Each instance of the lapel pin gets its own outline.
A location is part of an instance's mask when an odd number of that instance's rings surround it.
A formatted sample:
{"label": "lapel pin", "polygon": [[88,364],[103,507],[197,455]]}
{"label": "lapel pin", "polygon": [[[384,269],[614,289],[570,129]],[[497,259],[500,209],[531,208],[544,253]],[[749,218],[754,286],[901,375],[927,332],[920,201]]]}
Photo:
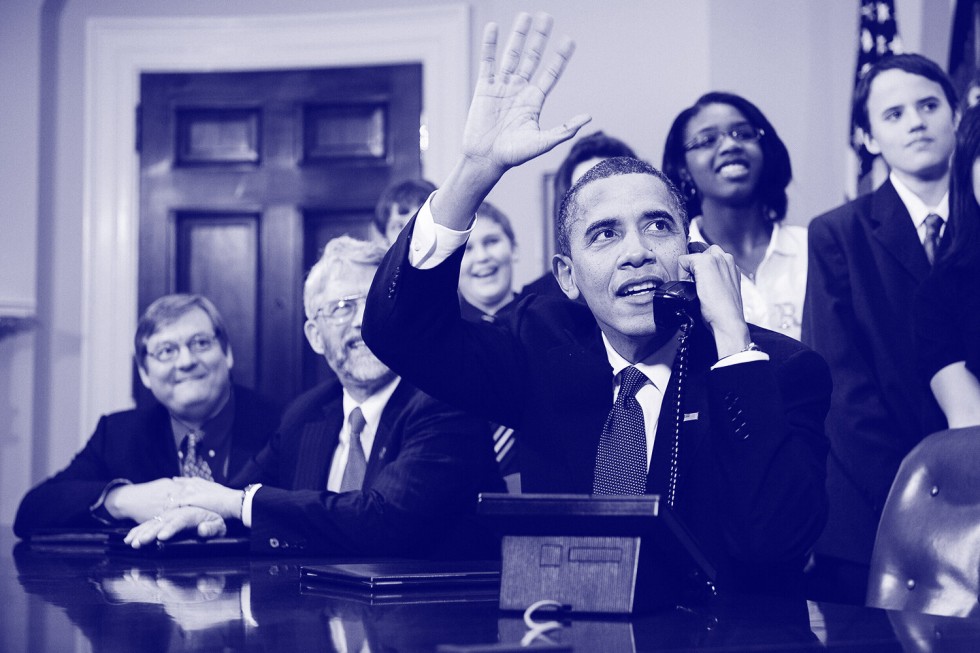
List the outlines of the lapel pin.
{"label": "lapel pin", "polygon": [[698,420],[699,416],[699,412],[693,412],[691,413],[685,413],[683,420],[685,422],[690,421],[694,421]]}

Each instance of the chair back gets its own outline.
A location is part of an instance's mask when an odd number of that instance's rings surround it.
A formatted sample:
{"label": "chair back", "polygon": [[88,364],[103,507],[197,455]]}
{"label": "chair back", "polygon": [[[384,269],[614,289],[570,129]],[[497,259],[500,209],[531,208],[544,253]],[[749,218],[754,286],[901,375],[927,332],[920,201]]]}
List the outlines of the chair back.
{"label": "chair back", "polygon": [[877,533],[870,574],[867,604],[873,607],[954,616],[979,616],[980,568],[980,426],[942,431],[930,435],[911,451],[901,464],[886,501]]}

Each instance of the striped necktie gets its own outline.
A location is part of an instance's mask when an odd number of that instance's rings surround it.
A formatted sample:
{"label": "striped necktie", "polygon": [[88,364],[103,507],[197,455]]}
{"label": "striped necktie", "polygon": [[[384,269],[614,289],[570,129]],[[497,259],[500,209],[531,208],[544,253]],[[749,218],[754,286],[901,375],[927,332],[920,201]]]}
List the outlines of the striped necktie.
{"label": "striped necktie", "polygon": [[936,214],[932,213],[925,218],[925,224],[926,230],[925,239],[923,244],[927,258],[932,266],[936,257],[941,239],[941,229],[944,221],[942,217]]}

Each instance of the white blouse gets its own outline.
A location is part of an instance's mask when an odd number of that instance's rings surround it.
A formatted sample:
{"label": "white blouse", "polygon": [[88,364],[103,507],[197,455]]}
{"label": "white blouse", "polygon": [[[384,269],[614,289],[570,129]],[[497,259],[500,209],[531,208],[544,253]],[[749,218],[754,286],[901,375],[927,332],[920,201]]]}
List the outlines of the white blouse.
{"label": "white blouse", "polygon": [[[753,279],[743,273],[741,277],[741,290],[744,316],[747,322],[782,333],[797,340],[801,339],[801,319],[806,286],[807,264],[807,228],[799,226],[791,226],[774,223],[769,245]],[[700,230],[701,217],[696,217],[690,224],[690,241],[695,242],[706,242]]]}

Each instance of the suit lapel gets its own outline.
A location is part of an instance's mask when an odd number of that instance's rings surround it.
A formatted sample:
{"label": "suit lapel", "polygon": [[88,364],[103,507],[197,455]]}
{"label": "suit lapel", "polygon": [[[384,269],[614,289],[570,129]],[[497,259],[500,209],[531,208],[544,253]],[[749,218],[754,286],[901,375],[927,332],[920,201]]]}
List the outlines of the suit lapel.
{"label": "suit lapel", "polygon": [[914,228],[908,211],[890,181],[886,181],[875,193],[873,199],[870,219],[873,235],[887,252],[919,282],[929,273],[930,267],[923,247]]}
{"label": "suit lapel", "polygon": [[[678,494],[683,493],[684,479],[707,436],[709,427],[707,383],[709,370],[717,355],[710,335],[701,324],[697,322],[688,340],[687,369],[681,395],[681,430],[678,448]],[[670,469],[670,458],[677,429],[677,397],[679,380],[678,363],[675,359],[657,423],[657,431],[647,482],[647,492],[662,492],[666,490]]]}
{"label": "suit lapel", "polygon": [[[593,334],[586,338],[582,344],[566,344],[547,351],[542,369],[548,370],[552,380],[547,386],[553,394],[543,399],[557,410],[547,411],[560,416],[560,423],[551,425],[551,430],[559,440],[552,455],[564,455],[571,473],[577,474],[576,469],[588,475],[590,487],[603,426],[613,402],[613,374],[601,337],[601,333],[596,325]],[[581,433],[583,437],[567,438],[566,433]]]}
{"label": "suit lapel", "polygon": [[397,456],[400,443],[396,439],[397,429],[396,424],[411,399],[417,391],[405,381],[399,380],[397,386],[383,409],[375,435],[370,456],[365,473],[363,488],[369,488],[377,475],[391,459]]}
{"label": "suit lapel", "polygon": [[169,414],[166,408],[157,402],[147,414],[148,418],[145,424],[146,444],[150,451],[157,453],[146,458],[153,467],[152,475],[159,477],[179,476],[181,474],[177,448]]}
{"label": "suit lapel", "polygon": [[303,427],[299,440],[295,474],[293,487],[307,489],[326,489],[327,481],[334,451],[339,441],[339,435],[343,422],[343,413],[342,394],[338,383],[336,391],[323,406],[323,419],[307,423]]}

